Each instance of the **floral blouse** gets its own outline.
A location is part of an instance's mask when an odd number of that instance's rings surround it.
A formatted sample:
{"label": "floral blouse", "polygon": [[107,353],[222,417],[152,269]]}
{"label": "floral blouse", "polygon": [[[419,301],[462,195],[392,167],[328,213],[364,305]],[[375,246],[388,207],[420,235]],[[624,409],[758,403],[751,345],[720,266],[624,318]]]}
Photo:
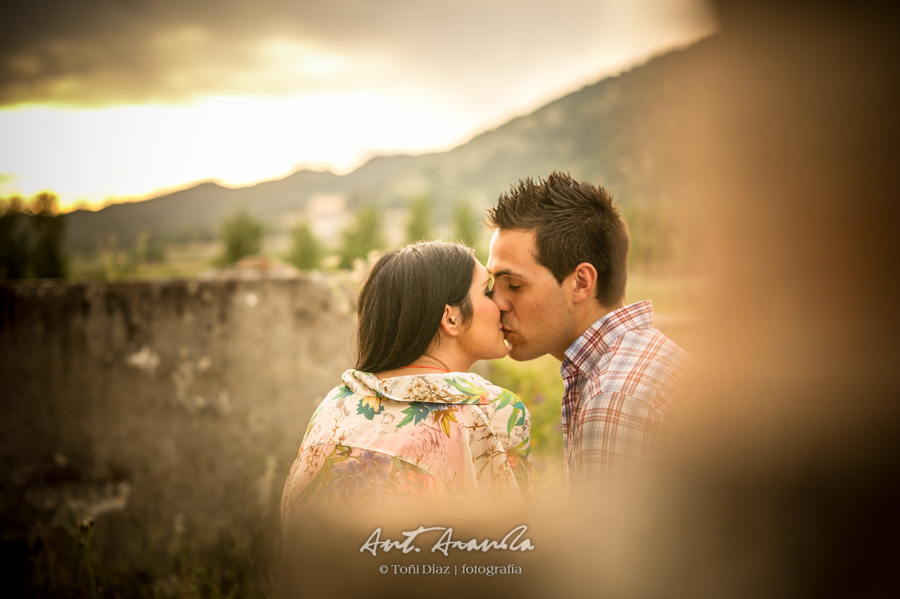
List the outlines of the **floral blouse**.
{"label": "floral blouse", "polygon": [[282,499],[282,523],[286,523],[292,510],[308,501],[337,500],[351,506],[379,505],[386,501],[406,500],[462,504],[482,499],[519,500],[527,493],[531,464],[530,447],[530,414],[518,397],[473,373],[426,374],[379,379],[373,374],[348,369],[342,376],[344,384],[332,390],[314,413],[287,480]]}

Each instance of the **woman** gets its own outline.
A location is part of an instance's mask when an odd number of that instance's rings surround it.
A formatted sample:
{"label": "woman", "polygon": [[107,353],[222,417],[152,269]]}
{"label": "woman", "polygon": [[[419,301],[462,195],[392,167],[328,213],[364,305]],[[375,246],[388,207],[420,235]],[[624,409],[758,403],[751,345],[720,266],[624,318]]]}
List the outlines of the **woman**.
{"label": "woman", "polygon": [[375,264],[359,295],[357,367],[342,374],[344,384],[332,390],[314,413],[284,489],[281,520],[286,523],[292,510],[308,501],[333,500],[352,506],[407,500],[466,504],[481,499],[519,500],[527,490],[530,468],[530,414],[516,396],[467,371],[476,360],[501,358],[507,354],[498,308],[490,298],[490,276],[469,248],[456,244],[433,242],[410,245],[388,253]]}

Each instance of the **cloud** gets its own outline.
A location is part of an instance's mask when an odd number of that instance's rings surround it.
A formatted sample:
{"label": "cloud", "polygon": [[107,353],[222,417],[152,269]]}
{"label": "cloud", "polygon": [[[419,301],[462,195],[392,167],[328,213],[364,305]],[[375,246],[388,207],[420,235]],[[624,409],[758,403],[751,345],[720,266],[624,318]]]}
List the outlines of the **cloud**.
{"label": "cloud", "polygon": [[[421,93],[422,88],[451,96],[450,101],[477,102],[480,94],[519,93],[528,77],[565,76],[592,69],[598,74],[603,66],[640,47],[669,44],[687,32],[709,31],[711,19],[707,6],[686,0],[634,0],[630,2],[563,0],[552,5],[541,0],[357,0],[306,1],[276,0],[195,0],[187,3],[162,0],[86,0],[78,3],[50,0],[43,2],[16,2],[0,24],[0,106],[27,104],[98,106],[150,103],[182,103],[213,95],[287,96],[315,92],[338,92],[351,88],[391,88],[397,93]],[[468,89],[464,99],[459,87]]]}
{"label": "cloud", "polygon": [[[168,2],[113,3],[95,0],[81,3],[51,1],[39,4],[20,3],[14,17],[1,26],[0,63],[3,84],[0,88],[0,102],[6,104],[30,102],[94,105],[155,102],[180,102],[212,93],[279,93],[305,82],[316,84],[316,76],[299,78],[289,75],[283,82],[271,77],[270,72],[283,66],[266,55],[272,40],[281,36],[302,41],[316,36],[303,34],[307,19],[289,17],[279,22],[276,2],[249,3],[200,0],[187,6]],[[306,43],[307,54],[315,43]],[[297,56],[302,64],[303,52]]]}

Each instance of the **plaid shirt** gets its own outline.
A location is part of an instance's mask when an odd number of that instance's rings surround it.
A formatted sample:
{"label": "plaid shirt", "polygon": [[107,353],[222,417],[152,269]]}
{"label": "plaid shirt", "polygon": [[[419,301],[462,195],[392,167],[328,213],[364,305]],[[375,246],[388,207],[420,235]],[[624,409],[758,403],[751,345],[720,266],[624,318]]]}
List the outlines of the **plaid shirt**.
{"label": "plaid shirt", "polygon": [[602,478],[619,470],[624,466],[640,462],[653,454],[662,430],[670,420],[670,398],[688,354],[653,327],[652,303],[648,300],[629,305],[614,311],[599,319],[580,336],[567,351],[561,369],[565,390],[562,402],[562,420],[565,450],[565,468],[567,484]]}

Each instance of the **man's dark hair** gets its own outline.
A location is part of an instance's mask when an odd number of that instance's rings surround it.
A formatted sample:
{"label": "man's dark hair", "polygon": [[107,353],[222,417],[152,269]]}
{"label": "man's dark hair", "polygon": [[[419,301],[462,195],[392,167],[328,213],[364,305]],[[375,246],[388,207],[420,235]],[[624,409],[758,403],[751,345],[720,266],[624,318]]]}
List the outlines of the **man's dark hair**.
{"label": "man's dark hair", "polygon": [[356,369],[374,373],[398,368],[409,364],[425,353],[438,331],[446,305],[459,307],[461,312],[461,325],[467,325],[473,313],[469,292],[472,284],[476,262],[473,250],[463,245],[436,241],[408,245],[385,254],[376,262],[360,291],[358,313],[358,357]]}
{"label": "man's dark hair", "polygon": [[484,222],[489,229],[534,231],[537,251],[536,260],[550,270],[559,283],[574,272],[578,264],[586,262],[594,266],[598,274],[596,297],[602,306],[612,307],[624,299],[627,276],[627,259],[629,244],[628,230],[618,208],[612,204],[612,194],[604,188],[587,182],[574,181],[567,173],[552,172],[546,181],[539,179],[536,183],[530,178],[522,180],[508,192],[501,195],[496,206],[488,210]]}

